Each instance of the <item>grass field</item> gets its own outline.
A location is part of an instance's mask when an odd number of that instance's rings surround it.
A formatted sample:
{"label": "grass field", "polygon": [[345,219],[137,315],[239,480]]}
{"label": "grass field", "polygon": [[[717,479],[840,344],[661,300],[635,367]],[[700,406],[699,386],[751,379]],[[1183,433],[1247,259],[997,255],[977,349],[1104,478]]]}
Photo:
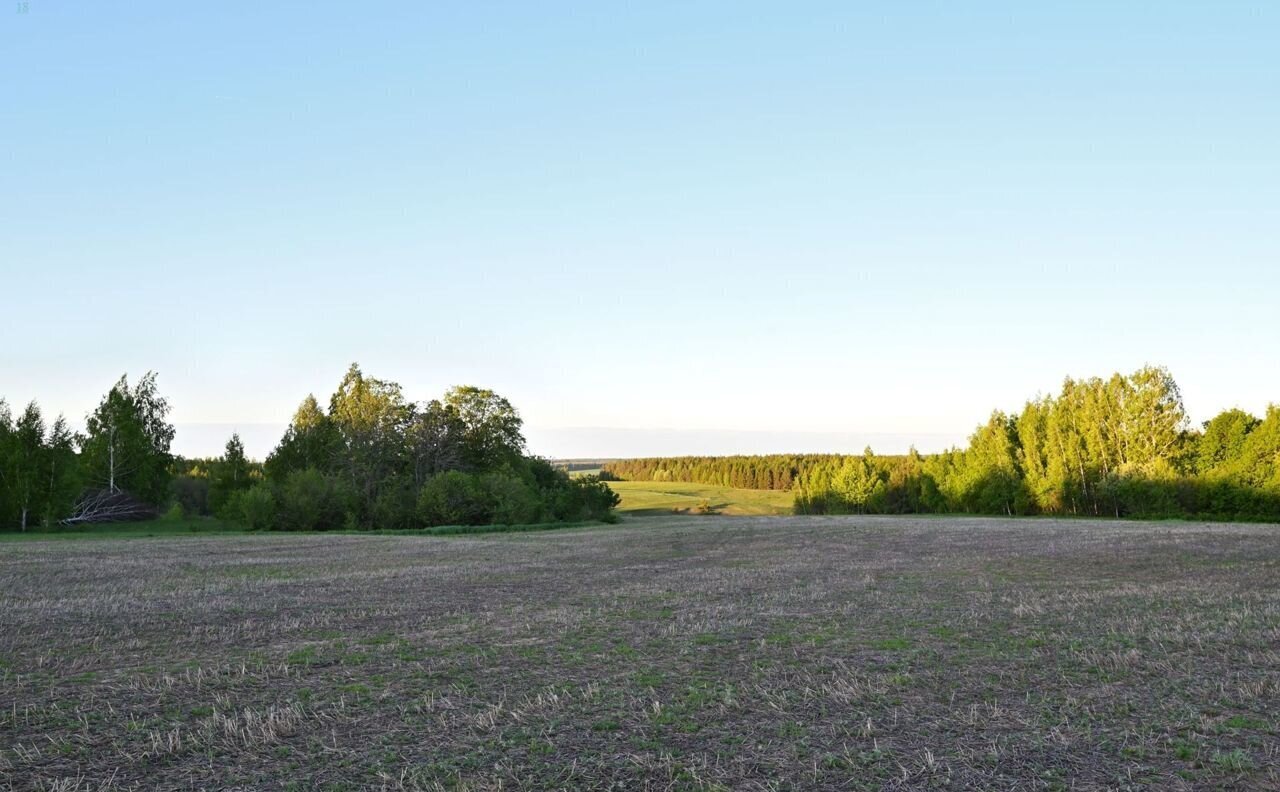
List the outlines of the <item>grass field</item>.
{"label": "grass field", "polygon": [[623,499],[617,511],[622,513],[653,514],[680,512],[696,513],[704,503],[718,513],[729,515],[791,515],[794,497],[789,491],[740,489],[678,482],[619,481],[607,483]]}
{"label": "grass field", "polygon": [[184,536],[208,534],[243,533],[247,530],[238,524],[205,517],[186,519],[159,519],[141,522],[96,524],[76,527],[56,526],[50,529],[36,528],[26,532],[0,532],[0,543],[7,542],[119,538],[147,538],[171,536]]}
{"label": "grass field", "polygon": [[980,519],[660,517],[610,527],[459,537],[228,534],[119,541],[29,541],[0,548],[0,788],[52,790],[240,788],[245,789],[923,789],[1280,788],[1280,526]]}

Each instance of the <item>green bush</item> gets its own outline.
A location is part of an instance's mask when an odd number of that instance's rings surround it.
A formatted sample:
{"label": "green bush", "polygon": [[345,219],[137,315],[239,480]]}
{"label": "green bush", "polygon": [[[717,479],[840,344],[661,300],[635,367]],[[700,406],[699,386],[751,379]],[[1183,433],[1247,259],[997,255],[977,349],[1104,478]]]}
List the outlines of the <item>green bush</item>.
{"label": "green bush", "polygon": [[479,483],[483,498],[488,507],[492,523],[510,525],[529,524],[538,522],[542,519],[544,509],[542,500],[531,484],[517,476],[505,473],[496,473],[483,476]]}
{"label": "green bush", "polygon": [[385,484],[374,500],[372,511],[373,528],[392,530],[404,530],[418,527],[417,504],[417,494],[412,486],[412,482],[406,480],[396,479]]}
{"label": "green bush", "polygon": [[607,519],[620,501],[620,496],[595,476],[583,476],[575,478],[567,478],[555,493],[553,515],[555,519],[567,521],[596,520]]}
{"label": "green bush", "polygon": [[493,508],[487,493],[476,476],[459,471],[448,471],[429,478],[420,491],[417,503],[417,515],[422,524],[427,526],[448,525],[479,525],[492,522]]}
{"label": "green bush", "polygon": [[208,479],[202,476],[182,475],[173,476],[170,485],[170,493],[175,502],[180,505],[184,514],[190,516],[205,515],[210,514],[209,501],[209,493],[210,487]]}
{"label": "green bush", "polygon": [[285,530],[302,531],[338,530],[357,526],[357,498],[351,486],[341,477],[324,474],[312,468],[289,473],[277,491],[278,528]]}
{"label": "green bush", "polygon": [[178,521],[184,519],[184,509],[181,504],[175,502],[170,507],[161,517],[162,520],[169,521]]}
{"label": "green bush", "polygon": [[248,490],[237,492],[229,499],[226,509],[233,519],[243,523],[252,530],[271,530],[278,527],[276,501],[272,488],[264,483],[255,486]]}

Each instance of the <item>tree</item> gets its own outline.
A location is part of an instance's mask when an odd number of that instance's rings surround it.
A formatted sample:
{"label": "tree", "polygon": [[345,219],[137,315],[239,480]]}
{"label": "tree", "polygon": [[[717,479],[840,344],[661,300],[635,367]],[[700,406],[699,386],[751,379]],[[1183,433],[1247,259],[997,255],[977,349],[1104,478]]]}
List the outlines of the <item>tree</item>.
{"label": "tree", "polygon": [[364,376],[358,365],[353,363],[330,401],[329,415],[342,441],[342,469],[361,498],[367,512],[377,498],[379,484],[397,474],[405,465],[404,432],[410,413],[398,384]]}
{"label": "tree", "polygon": [[45,426],[38,405],[33,400],[28,405],[13,427],[10,443],[10,486],[15,507],[18,513],[21,530],[26,531],[32,510],[38,507],[45,450],[44,445]]}
{"label": "tree", "polygon": [[969,449],[964,452],[955,491],[965,510],[980,513],[997,513],[1012,514],[1025,512],[1028,506],[1022,487],[1022,477],[1018,465],[1018,436],[1014,419],[996,410],[985,425],[979,427],[971,437]]}
{"label": "tree", "polygon": [[210,509],[215,513],[219,513],[233,495],[249,488],[251,484],[249,463],[245,455],[244,446],[237,432],[233,434],[226,444],[224,455],[214,466],[209,492]]}
{"label": "tree", "polygon": [[11,410],[6,401],[0,397],[0,526],[7,526],[15,521],[16,509],[14,502],[14,472],[13,468],[16,457],[14,442]]}
{"label": "tree", "polygon": [[1280,405],[1272,404],[1268,408],[1263,419],[1250,432],[1240,451],[1239,458],[1228,468],[1235,479],[1251,487],[1271,490],[1280,496]]}
{"label": "tree", "polygon": [[872,499],[884,486],[876,467],[874,454],[868,446],[861,457],[848,456],[835,472],[832,479],[832,487],[841,502],[841,511],[849,510],[859,513],[867,511]]}
{"label": "tree", "polygon": [[493,391],[472,386],[457,386],[446,393],[444,404],[455,411],[462,428],[461,450],[464,464],[474,470],[495,468],[518,460],[524,453],[525,441],[521,432],[523,421],[510,402]]}
{"label": "tree", "polygon": [[43,494],[42,521],[47,526],[71,514],[82,486],[81,465],[75,451],[76,437],[67,425],[64,417],[60,415],[49,430],[45,448],[42,473]]}
{"label": "tree", "polygon": [[333,423],[320,407],[314,395],[308,395],[296,410],[290,425],[281,441],[265,461],[265,470],[269,479],[280,481],[291,472],[309,469],[330,470],[337,464],[341,441]]}
{"label": "tree", "polygon": [[1120,409],[1124,425],[1121,464],[1147,470],[1171,459],[1177,449],[1181,436],[1187,425],[1187,418],[1179,388],[1167,369],[1147,366],[1126,378],[1117,377],[1122,383],[1123,400]]}
{"label": "tree", "polygon": [[167,420],[170,405],[157,393],[155,372],[147,372],[132,389],[125,375],[108,392],[98,407],[87,419],[87,435],[81,448],[90,483],[113,494],[124,492],[147,504],[159,505],[168,493],[170,447],[175,430]]}
{"label": "tree", "polygon": [[1202,475],[1215,472],[1236,462],[1243,454],[1248,436],[1261,423],[1256,417],[1240,409],[1230,409],[1223,412],[1203,424],[1203,432],[1197,442],[1194,462],[1196,471]]}
{"label": "tree", "polygon": [[463,463],[463,444],[465,429],[456,409],[438,400],[431,400],[422,407],[414,410],[408,422],[407,439],[412,471],[412,478],[416,487],[420,487],[431,477],[442,472],[459,469]]}

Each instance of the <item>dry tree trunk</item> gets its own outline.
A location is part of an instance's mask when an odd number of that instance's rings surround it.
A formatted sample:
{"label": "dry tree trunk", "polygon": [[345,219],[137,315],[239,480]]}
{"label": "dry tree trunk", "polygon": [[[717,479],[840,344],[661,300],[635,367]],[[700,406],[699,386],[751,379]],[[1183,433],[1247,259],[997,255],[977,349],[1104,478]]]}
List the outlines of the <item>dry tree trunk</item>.
{"label": "dry tree trunk", "polygon": [[152,519],[157,516],[156,510],[151,506],[138,501],[123,491],[93,490],[84,494],[77,503],[73,514],[60,522],[64,525],[135,521]]}

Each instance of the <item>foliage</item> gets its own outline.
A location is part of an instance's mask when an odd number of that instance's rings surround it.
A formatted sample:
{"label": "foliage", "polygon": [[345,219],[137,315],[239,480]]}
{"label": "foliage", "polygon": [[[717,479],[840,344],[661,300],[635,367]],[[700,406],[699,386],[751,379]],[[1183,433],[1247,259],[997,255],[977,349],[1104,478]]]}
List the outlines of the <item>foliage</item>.
{"label": "foliage", "polygon": [[243,444],[238,434],[233,434],[226,445],[224,454],[213,467],[208,482],[207,508],[210,513],[221,514],[228,501],[235,493],[248,489],[252,484],[252,466],[246,457]]}
{"label": "foliage", "polygon": [[334,423],[321,408],[314,395],[308,395],[299,406],[282,440],[268,457],[264,466],[266,476],[273,480],[280,480],[291,471],[311,468],[326,470],[332,466],[338,455],[341,441]]}
{"label": "foliage", "polygon": [[251,530],[269,530],[278,527],[277,518],[277,506],[274,492],[271,486],[264,483],[234,494],[228,502],[226,511],[234,522],[240,522]]}
{"label": "foliage", "polygon": [[1179,389],[1166,369],[1147,367],[1127,376],[1064,381],[1060,394],[1028,401],[1019,415],[996,412],[972,434],[967,446],[931,455],[882,456],[800,455],[659,458],[610,461],[603,472],[624,480],[691,482],[710,485],[755,486],[792,490],[799,513],[950,513],[1099,515],[1145,517],[1201,516],[1234,519],[1280,519],[1280,407],[1272,406],[1262,420],[1239,410],[1227,410],[1196,431],[1189,428]]}
{"label": "foliage", "polygon": [[526,457],[521,418],[509,401],[490,390],[467,386],[451,388],[442,398],[415,404],[406,400],[400,385],[368,376],[355,364],[351,365],[323,412],[314,396],[306,397],[281,441],[265,463],[266,481],[252,488],[253,498],[241,497],[225,515],[251,522],[247,508],[256,509],[253,524],[283,530],[386,529],[398,530],[447,525],[528,524],[542,521],[601,519],[609,516],[617,497],[595,479],[571,479],[542,460]]}
{"label": "foliage", "polygon": [[31,401],[15,422],[5,400],[0,399],[0,527],[15,527],[24,531],[39,525],[48,526],[71,513],[81,486],[81,471],[75,451],[75,437],[61,416],[47,429],[38,405]]}
{"label": "foliage", "polygon": [[170,445],[174,436],[174,427],[166,421],[170,405],[157,393],[155,372],[149,372],[132,388],[124,376],[111,388],[98,407],[87,419],[87,434],[80,448],[88,483],[113,492],[124,491],[144,502],[159,506],[167,496],[169,483]]}
{"label": "foliage", "polygon": [[[1029,400],[1018,414],[995,413],[971,435],[967,446],[931,455],[797,455],[656,458],[609,461],[596,476],[570,477],[542,460],[526,456],[520,416],[511,403],[491,390],[455,386],[439,399],[410,403],[398,384],[368,377],[353,363],[324,409],[313,395],[303,400],[283,438],[263,465],[247,460],[239,437],[233,435],[220,458],[187,460],[170,456],[169,404],[157,392],[155,373],[147,373],[134,387],[122,376],[87,418],[86,436],[75,436],[61,417],[48,426],[34,401],[17,418],[0,398],[0,527],[24,529],[70,520],[93,521],[84,504],[132,504],[146,514],[176,503],[188,517],[217,514],[261,530],[412,529],[426,526],[606,519],[619,502],[603,480],[668,482],[791,493],[799,513],[988,513],[1280,519],[1280,406],[1270,406],[1262,419],[1232,408],[1195,429],[1189,427],[1179,388],[1166,369],[1150,367],[1105,379],[1065,380],[1059,394]],[[683,495],[658,493],[672,503]]]}

